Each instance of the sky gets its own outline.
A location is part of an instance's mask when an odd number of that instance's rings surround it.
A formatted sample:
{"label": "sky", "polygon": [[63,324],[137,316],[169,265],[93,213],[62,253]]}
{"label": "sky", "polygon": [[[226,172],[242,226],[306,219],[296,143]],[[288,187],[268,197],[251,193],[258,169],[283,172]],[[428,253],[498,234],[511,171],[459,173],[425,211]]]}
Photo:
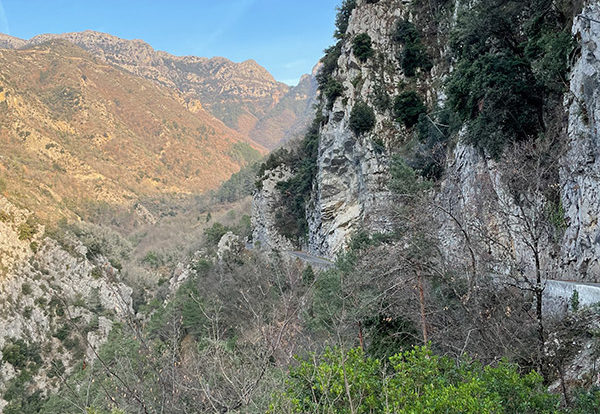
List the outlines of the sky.
{"label": "sky", "polygon": [[81,31],[89,29],[108,33],[126,39],[142,39],[158,50],[163,50],[176,55],[191,55],[207,57],[222,56],[237,62],[253,59],[270,71],[277,80],[294,85],[303,73],[309,73],[320,58],[324,49],[333,43],[335,8],[341,0],[0,0],[0,32],[25,39],[44,33],[60,33]]}

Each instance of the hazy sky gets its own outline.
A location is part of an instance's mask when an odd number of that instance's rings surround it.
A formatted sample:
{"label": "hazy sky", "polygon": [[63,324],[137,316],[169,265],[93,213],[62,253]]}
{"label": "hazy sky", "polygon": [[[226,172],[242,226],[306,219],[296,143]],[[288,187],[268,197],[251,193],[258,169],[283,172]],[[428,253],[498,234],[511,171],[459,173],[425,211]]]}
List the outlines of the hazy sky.
{"label": "hazy sky", "polygon": [[335,10],[340,0],[101,0],[0,0],[0,31],[16,37],[27,39],[42,33],[63,33],[90,29],[109,33],[127,39],[143,39],[156,49],[166,51],[176,55],[223,56],[235,61],[253,59],[268,69],[277,80],[294,84],[302,74],[309,72],[322,55],[323,49],[332,44]]}

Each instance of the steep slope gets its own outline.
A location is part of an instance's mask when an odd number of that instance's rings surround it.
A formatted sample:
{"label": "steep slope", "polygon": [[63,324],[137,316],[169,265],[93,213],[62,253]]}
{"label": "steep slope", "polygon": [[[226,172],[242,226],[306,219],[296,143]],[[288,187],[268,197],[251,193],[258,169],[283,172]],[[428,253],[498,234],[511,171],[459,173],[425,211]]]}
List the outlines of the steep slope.
{"label": "steep slope", "polygon": [[[312,164],[293,159],[295,155],[279,154],[266,163],[267,170],[286,163],[295,178],[281,177],[279,186],[270,182],[271,190],[278,187],[303,192],[294,195],[300,209],[270,211],[268,199],[281,196],[281,190],[270,196],[259,188],[255,221],[272,230],[305,219],[306,234],[297,234],[300,246],[315,254],[332,258],[344,250],[359,229],[372,233],[394,230],[395,206],[403,204],[390,189],[393,167],[409,174],[399,179],[427,180],[433,191],[422,212],[438,223],[440,244],[449,257],[470,263],[469,250],[481,252],[481,258],[468,266],[497,266],[487,272],[511,269],[527,279],[536,269],[547,278],[598,280],[597,200],[596,183],[596,84],[597,2],[589,1],[580,16],[581,2],[564,3],[545,11],[543,3],[529,2],[524,13],[501,23],[507,27],[496,29],[486,13],[457,0],[413,5],[399,0],[345,2],[338,18],[338,43],[328,50],[318,77],[323,96],[318,116],[318,147]],[[502,41],[509,28],[520,49],[527,42],[526,62],[522,67],[518,57],[510,61],[510,44],[501,52],[473,36],[462,51],[450,37],[471,30],[477,24],[485,25],[478,29]],[[542,35],[524,21],[539,12],[547,26]],[[482,55],[496,62],[448,83],[454,73],[485,65]],[[504,2],[486,2],[497,5],[498,13],[513,14],[518,8]],[[260,240],[262,245],[281,249],[280,234]],[[475,45],[483,49],[465,59],[463,54]],[[271,234],[262,227],[255,232],[257,236]],[[567,103],[567,118],[562,107],[563,97]],[[504,64],[512,65],[507,77]],[[486,82],[475,88],[474,80]],[[570,81],[570,92],[564,87]]]}
{"label": "steep slope", "polygon": [[[276,81],[268,71],[252,60],[236,63],[221,57],[208,58],[191,56],[174,56],[166,52],[156,51],[148,44],[140,40],[125,40],[108,34],[91,31],[77,33],[55,34],[43,34],[26,41],[9,37],[4,35],[0,36],[0,46],[14,48],[42,43],[52,39],[62,39],[67,40],[90,52],[101,60],[121,67],[130,72],[171,88],[179,90],[184,96],[187,102],[199,100],[204,108],[227,125],[246,136],[252,136],[256,141],[268,148],[273,148],[285,137],[288,129],[292,127],[298,118],[306,120],[308,115],[304,109],[307,103],[314,98],[314,89],[307,94],[303,85],[299,87],[300,93],[286,85]],[[298,104],[280,103],[283,99]]]}
{"label": "steep slope", "polygon": [[0,50],[0,102],[1,122],[0,139],[1,149],[0,166],[1,190],[12,200],[26,206],[42,217],[68,216],[86,201],[126,204],[140,196],[164,193],[188,194],[214,188],[248,162],[258,157],[263,150],[217,120],[192,101],[186,102],[177,92],[99,61],[80,48],[66,41],[52,41],[34,47],[16,50]]}

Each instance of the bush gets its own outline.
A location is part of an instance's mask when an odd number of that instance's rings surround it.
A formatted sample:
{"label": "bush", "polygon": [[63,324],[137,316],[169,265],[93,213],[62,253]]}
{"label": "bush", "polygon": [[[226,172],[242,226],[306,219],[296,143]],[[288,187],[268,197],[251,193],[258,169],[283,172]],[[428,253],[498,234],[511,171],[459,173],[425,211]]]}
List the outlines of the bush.
{"label": "bush", "polygon": [[371,131],[375,125],[376,121],[375,114],[372,108],[367,104],[359,100],[354,106],[351,112],[349,122],[350,129],[357,134],[362,134]]}
{"label": "bush", "polygon": [[372,42],[370,36],[366,33],[361,33],[356,36],[353,41],[353,53],[361,62],[365,62],[374,55],[374,51],[371,45]]}
{"label": "bush", "polygon": [[224,234],[231,230],[230,228],[216,221],[213,226],[204,230],[204,234],[206,238],[206,241],[209,246],[216,247]]}
{"label": "bush", "polygon": [[402,19],[397,23],[395,32],[393,34],[393,40],[401,44],[402,48],[398,56],[403,71],[406,77],[412,77],[416,75],[416,71],[420,68],[426,71],[431,70],[432,64],[424,46],[421,41],[421,37],[415,25],[409,21]]}
{"label": "bush", "polygon": [[293,165],[294,175],[287,181],[276,184],[282,196],[282,206],[276,214],[276,227],[281,234],[287,237],[291,240],[299,241],[308,233],[308,224],[306,220],[306,204],[309,200],[314,179],[317,173],[317,162],[319,141],[320,137],[319,132],[321,117],[318,111],[316,116],[312,123],[295,155],[295,161]]}
{"label": "bush", "polygon": [[356,6],[356,0],[343,0],[342,3],[338,9],[335,22],[336,30],[334,36],[339,39],[342,39],[346,33],[351,15]]}
{"label": "bush", "polygon": [[18,234],[19,240],[25,241],[25,240],[29,241],[33,238],[37,231],[37,226],[32,218],[28,218],[27,220],[18,227]]}
{"label": "bush", "polygon": [[336,79],[330,78],[328,81],[323,91],[324,94],[327,99],[327,108],[330,109],[332,108],[335,101],[339,96],[343,96],[345,89],[342,83]]}
{"label": "bush", "polygon": [[560,399],[546,390],[541,376],[534,372],[521,376],[516,366],[502,362],[495,367],[486,367],[464,360],[459,362],[435,355],[426,347],[415,347],[411,350],[389,357],[389,366],[378,359],[366,355],[359,348],[346,352],[339,348],[328,349],[319,357],[313,355],[306,359],[300,360],[298,365],[290,370],[285,391],[274,398],[269,412],[312,413],[334,412],[327,409],[334,405],[336,413],[356,412],[363,413],[404,412],[435,413],[548,413],[558,411]]}
{"label": "bush", "polygon": [[324,51],[324,57],[319,61],[323,64],[321,68],[317,73],[316,77],[320,90],[324,91],[333,73],[338,67],[338,60],[341,55],[342,42],[338,41],[335,45],[328,48]]}
{"label": "bush", "polygon": [[450,48],[456,62],[447,82],[448,103],[468,126],[467,141],[495,158],[499,158],[508,143],[534,138],[546,130],[545,111],[561,103],[567,68],[567,57],[571,49],[572,41],[568,30],[571,17],[557,8],[547,8],[547,1],[537,0],[483,0],[459,16],[459,21],[451,35]]}
{"label": "bush", "polygon": [[397,121],[404,124],[408,128],[410,128],[417,124],[420,115],[426,113],[426,108],[424,104],[417,93],[413,91],[405,91],[394,99],[393,108],[393,113],[396,120]]}

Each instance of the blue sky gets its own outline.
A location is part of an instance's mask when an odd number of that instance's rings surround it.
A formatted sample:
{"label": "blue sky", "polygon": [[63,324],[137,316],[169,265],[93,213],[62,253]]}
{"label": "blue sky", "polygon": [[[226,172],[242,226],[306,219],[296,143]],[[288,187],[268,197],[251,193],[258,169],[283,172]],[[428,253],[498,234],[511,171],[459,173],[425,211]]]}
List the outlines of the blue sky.
{"label": "blue sky", "polygon": [[322,55],[323,49],[333,43],[332,35],[334,28],[335,9],[340,0],[101,0],[0,0],[0,31],[16,37],[27,39],[42,33],[63,33],[90,29],[109,33],[127,39],[143,39],[156,49],[166,51],[176,55],[223,56],[235,61],[253,59],[265,67],[280,81],[292,84],[304,73],[309,72]]}

